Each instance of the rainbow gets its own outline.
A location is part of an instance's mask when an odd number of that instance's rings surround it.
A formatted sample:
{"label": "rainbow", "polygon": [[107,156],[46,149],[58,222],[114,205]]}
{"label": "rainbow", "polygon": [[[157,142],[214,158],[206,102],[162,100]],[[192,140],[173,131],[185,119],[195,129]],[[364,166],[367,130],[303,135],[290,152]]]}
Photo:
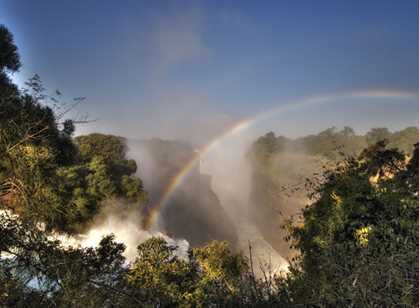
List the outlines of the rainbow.
{"label": "rainbow", "polygon": [[143,227],[148,230],[155,222],[157,214],[166,206],[174,191],[179,187],[190,172],[203,156],[207,155],[210,151],[218,145],[227,137],[243,131],[251,126],[255,123],[271,117],[276,114],[301,108],[311,106],[315,106],[345,98],[389,98],[409,100],[416,99],[419,101],[419,93],[404,90],[394,89],[379,89],[375,90],[368,90],[344,92],[316,96],[304,98],[297,101],[289,102],[266,112],[260,113],[250,118],[242,120],[230,127],[225,131],[200,149],[196,153],[171,180],[163,192],[161,198],[153,207],[148,215],[143,222]]}

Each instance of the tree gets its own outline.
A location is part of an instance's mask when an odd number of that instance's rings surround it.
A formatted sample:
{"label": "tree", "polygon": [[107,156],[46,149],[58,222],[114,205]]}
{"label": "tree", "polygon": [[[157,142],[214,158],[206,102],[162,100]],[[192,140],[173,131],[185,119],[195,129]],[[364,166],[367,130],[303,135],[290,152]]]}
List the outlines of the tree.
{"label": "tree", "polygon": [[232,253],[226,242],[214,241],[203,247],[190,250],[188,258],[180,257],[176,254],[177,247],[169,244],[162,238],[152,238],[138,246],[138,257],[128,273],[128,281],[136,289],[142,290],[143,301],[151,307],[206,307],[210,306],[219,307],[243,307],[255,305],[262,307],[270,307],[270,297],[273,292],[250,272],[247,259],[241,255]]}
{"label": "tree", "polygon": [[385,140],[390,138],[391,134],[391,132],[386,128],[372,128],[366,135],[366,139],[369,145],[372,145],[380,141]]}
{"label": "tree", "polygon": [[[417,222],[418,204],[417,195],[418,187],[407,182],[415,177],[412,172],[414,163],[406,165],[403,155],[396,150],[386,150],[382,142],[366,150],[358,159],[349,159],[341,163],[333,170],[327,171],[324,182],[319,183],[315,191],[316,200],[303,211],[304,225],[290,226],[293,245],[302,253],[291,270],[290,301],[324,306],[394,306],[398,305],[413,306],[418,302],[418,271],[417,258],[419,251],[416,244],[419,239],[419,226]],[[415,152],[412,162],[418,160]]]}
{"label": "tree", "polygon": [[7,70],[15,72],[21,67],[20,57],[17,51],[17,47],[14,43],[13,36],[9,31],[4,25],[0,25],[0,69],[3,73],[6,69]]}
{"label": "tree", "polygon": [[4,25],[0,25],[0,99],[16,94],[17,89],[12,83],[7,74],[9,72],[14,72],[18,71],[21,65],[19,54],[18,54],[16,45],[14,43],[13,36],[10,32]]}
{"label": "tree", "polygon": [[153,238],[143,243],[138,246],[138,257],[128,275],[128,281],[138,289],[144,290],[144,301],[152,306],[168,307],[173,306],[178,306],[185,302],[193,289],[193,285],[197,276],[195,269],[185,260],[183,260],[174,254],[176,246],[170,245],[162,238]]}

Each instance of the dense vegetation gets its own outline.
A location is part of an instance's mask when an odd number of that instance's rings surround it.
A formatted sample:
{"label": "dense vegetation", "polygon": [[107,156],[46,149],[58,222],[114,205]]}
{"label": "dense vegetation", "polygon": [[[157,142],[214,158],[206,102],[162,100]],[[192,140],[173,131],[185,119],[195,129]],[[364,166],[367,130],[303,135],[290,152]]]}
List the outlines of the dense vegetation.
{"label": "dense vegetation", "polygon": [[303,137],[292,139],[282,136],[276,136],[272,131],[258,139],[255,143],[252,150],[256,156],[265,160],[276,154],[287,152],[302,153],[313,156],[322,156],[331,160],[339,160],[344,156],[352,156],[360,154],[362,150],[383,140],[387,140],[389,147],[398,149],[409,154],[413,151],[415,143],[419,142],[419,129],[416,127],[408,127],[402,130],[395,132],[390,132],[386,127],[378,128],[374,128],[362,135],[357,134],[351,127],[345,127],[339,131],[336,127],[332,127],[325,130],[316,135],[310,135]]}
{"label": "dense vegetation", "polygon": [[[288,225],[290,243],[300,252],[294,260],[287,275],[267,276],[261,279],[254,277],[252,259],[232,253],[226,242],[213,242],[203,247],[191,249],[187,257],[178,255],[176,248],[160,238],[153,238],[139,245],[137,260],[127,265],[123,256],[124,246],[115,242],[112,236],[105,237],[97,248],[64,247],[50,236],[52,231],[73,232],[83,228],[109,198],[120,198],[139,207],[146,196],[140,179],[133,176],[136,166],[134,162],[126,159],[123,138],[98,134],[73,138],[74,122],[63,119],[47,105],[36,78],[32,81],[33,93],[19,91],[10,81],[8,73],[18,70],[20,61],[11,35],[5,27],[0,27],[0,207],[0,305],[7,307],[195,307],[237,307],[244,306],[279,307],[302,306],[335,307],[378,307],[395,306],[416,307],[419,301],[419,237],[419,147],[411,145],[412,154],[409,160],[397,149],[388,149],[384,141],[372,142],[367,149],[337,162],[333,168],[329,168],[309,182],[312,193],[310,201],[303,211],[303,221],[291,221]],[[267,146],[268,151],[276,151],[275,142]]]}
{"label": "dense vegetation", "polygon": [[419,250],[417,244],[419,240],[418,173],[419,143],[415,148],[412,159],[407,162],[404,154],[395,149],[387,149],[384,142],[380,142],[361,153],[358,159],[349,159],[339,163],[334,170],[326,171],[321,185],[314,184],[314,202],[303,210],[304,224],[291,228],[291,237],[295,246],[301,254],[296,263],[302,271],[297,270],[291,285],[304,281],[304,289],[300,287],[295,296],[311,303],[324,303],[340,306],[411,306],[418,305],[418,281],[419,267],[418,258]]}
{"label": "dense vegetation", "polygon": [[412,155],[414,144],[419,143],[419,128],[411,127],[391,133],[387,128],[374,128],[362,135],[357,133],[350,127],[346,127],[340,130],[336,128],[329,128],[315,135],[310,135],[294,139],[287,138],[283,136],[276,136],[272,131],[259,138],[254,142],[248,156],[252,169],[252,188],[251,197],[253,206],[251,210],[253,216],[264,236],[270,243],[274,247],[284,255],[294,255],[282,238],[287,235],[281,227],[286,219],[299,214],[302,208],[308,203],[306,182],[306,178],[322,180],[324,171],[335,168],[336,163],[342,160],[354,157],[358,157],[365,148],[371,147],[381,140],[386,140],[388,148],[397,148],[408,156]]}

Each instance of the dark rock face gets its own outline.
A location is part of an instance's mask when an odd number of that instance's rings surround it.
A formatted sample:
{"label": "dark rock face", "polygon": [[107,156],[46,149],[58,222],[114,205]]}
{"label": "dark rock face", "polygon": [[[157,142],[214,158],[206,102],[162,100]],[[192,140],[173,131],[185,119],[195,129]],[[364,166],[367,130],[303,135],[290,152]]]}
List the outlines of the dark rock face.
{"label": "dark rock face", "polygon": [[186,238],[192,246],[199,246],[214,240],[226,240],[235,248],[237,241],[237,235],[233,224],[221,204],[218,198],[211,188],[210,176],[204,175],[192,175],[173,197],[173,200],[169,202],[162,214],[165,227],[169,235],[176,237]]}
{"label": "dark rock face", "polygon": [[[179,186],[165,205],[160,211],[165,232],[170,236],[176,238],[184,238],[193,246],[201,246],[213,240],[227,240],[234,248],[237,243],[237,234],[233,224],[211,187],[211,176],[200,173],[199,164],[189,173],[183,184]],[[149,192],[150,200],[145,213],[152,212],[158,205],[164,191],[174,178],[190,160],[194,158],[197,154],[192,146],[182,142],[157,139],[152,139],[141,141],[127,141],[130,151],[129,155],[137,160],[139,167],[139,173],[145,184],[145,189]]]}

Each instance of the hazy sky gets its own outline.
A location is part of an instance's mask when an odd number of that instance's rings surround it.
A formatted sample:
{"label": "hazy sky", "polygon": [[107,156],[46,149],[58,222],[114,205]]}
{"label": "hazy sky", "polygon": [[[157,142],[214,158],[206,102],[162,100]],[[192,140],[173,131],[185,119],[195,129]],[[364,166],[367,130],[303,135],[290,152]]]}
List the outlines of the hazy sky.
{"label": "hazy sky", "polygon": [[35,73],[39,74],[48,88],[61,90],[66,97],[87,96],[87,102],[80,110],[100,120],[81,131],[98,130],[138,137],[157,135],[164,137],[194,139],[207,138],[240,118],[272,108],[289,99],[330,92],[374,88],[397,88],[419,92],[419,0],[389,1],[280,1],[106,1],[0,0],[0,23],[4,23],[13,32],[22,56],[23,68],[16,78],[20,82]]}

